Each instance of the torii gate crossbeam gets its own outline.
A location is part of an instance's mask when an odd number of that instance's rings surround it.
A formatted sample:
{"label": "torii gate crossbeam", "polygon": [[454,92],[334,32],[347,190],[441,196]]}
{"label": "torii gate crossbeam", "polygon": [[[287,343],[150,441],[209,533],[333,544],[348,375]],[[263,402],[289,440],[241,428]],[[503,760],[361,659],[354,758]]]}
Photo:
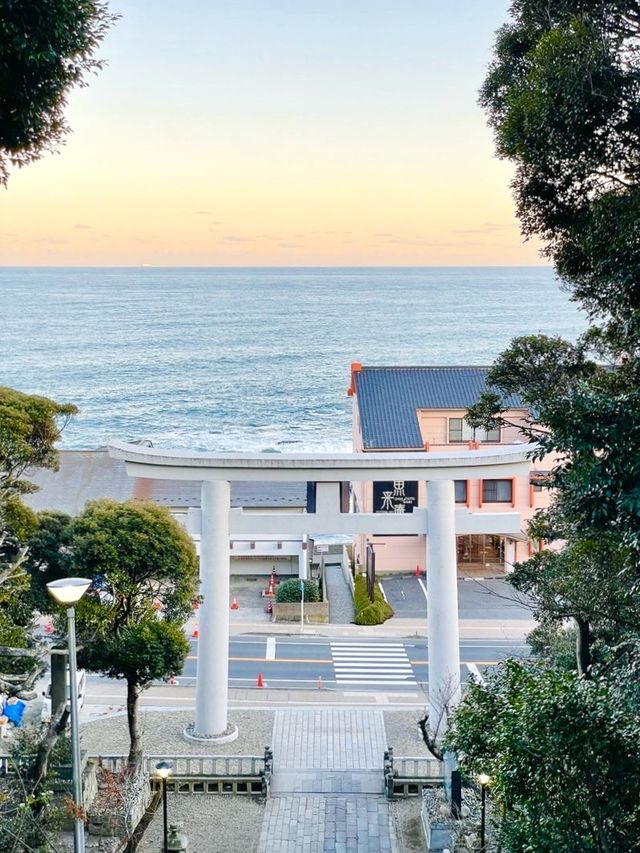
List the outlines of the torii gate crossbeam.
{"label": "torii gate crossbeam", "polygon": [[[426,480],[427,508],[409,516],[389,514],[368,517],[366,525],[384,525],[385,534],[416,532],[427,533],[427,623],[429,647],[429,698],[430,720],[446,722],[446,712],[458,701],[460,693],[460,664],[457,595],[456,531],[518,533],[520,528],[519,513],[461,513],[455,508],[454,480],[497,479],[527,476],[533,447],[524,445],[501,446],[470,451],[457,448],[451,452],[327,454],[216,454],[165,450],[113,441],[108,445],[111,456],[125,461],[129,475],[157,479],[194,480],[202,481],[200,577],[201,581],[200,636],[197,668],[195,721],[186,736],[196,740],[220,742],[238,736],[228,722],[228,679],[230,531],[250,522],[240,511],[230,511],[230,481],[309,481],[319,483],[316,513],[271,517],[273,525],[286,522],[287,531],[363,533],[363,516],[340,512],[339,482],[350,481]],[[253,523],[269,524],[266,516],[254,516]]]}

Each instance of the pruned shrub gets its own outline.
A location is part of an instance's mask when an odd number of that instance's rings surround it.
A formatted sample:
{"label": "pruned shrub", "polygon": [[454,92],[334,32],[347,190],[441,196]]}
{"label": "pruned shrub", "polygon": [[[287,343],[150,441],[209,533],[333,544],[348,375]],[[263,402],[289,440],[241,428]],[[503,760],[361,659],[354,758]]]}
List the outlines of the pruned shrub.
{"label": "pruned shrub", "polygon": [[355,579],[354,597],[355,619],[355,623],[361,625],[370,625],[381,624],[389,618],[393,616],[394,612],[390,605],[386,602],[380,590],[377,582],[374,587],[374,602],[370,601],[367,591],[367,583],[365,575],[357,575]]}
{"label": "pruned shrub", "polygon": [[[301,581],[297,578],[292,578],[277,584],[275,595],[275,601],[279,603],[293,603],[301,601]],[[319,589],[317,583],[313,580],[302,580],[304,587],[304,602],[316,602],[320,600]]]}

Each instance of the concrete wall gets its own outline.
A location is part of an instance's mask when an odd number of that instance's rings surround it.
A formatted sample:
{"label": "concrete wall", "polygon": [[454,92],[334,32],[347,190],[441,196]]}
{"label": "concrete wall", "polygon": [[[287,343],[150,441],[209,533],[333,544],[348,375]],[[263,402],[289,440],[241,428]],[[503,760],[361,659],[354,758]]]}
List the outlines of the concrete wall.
{"label": "concrete wall", "polygon": [[[295,622],[300,623],[301,607],[300,603],[283,603],[273,602],[273,622]],[[329,604],[326,602],[305,602],[304,607],[304,622],[313,624],[328,623],[329,619]]]}

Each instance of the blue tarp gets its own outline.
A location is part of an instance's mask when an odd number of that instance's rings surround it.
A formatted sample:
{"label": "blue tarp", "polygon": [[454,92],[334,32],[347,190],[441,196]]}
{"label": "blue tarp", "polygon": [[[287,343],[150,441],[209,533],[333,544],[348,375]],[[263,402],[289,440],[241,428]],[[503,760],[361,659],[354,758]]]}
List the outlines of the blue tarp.
{"label": "blue tarp", "polygon": [[18,701],[12,704],[5,704],[2,712],[15,727],[20,727],[23,715],[27,704],[19,699]]}

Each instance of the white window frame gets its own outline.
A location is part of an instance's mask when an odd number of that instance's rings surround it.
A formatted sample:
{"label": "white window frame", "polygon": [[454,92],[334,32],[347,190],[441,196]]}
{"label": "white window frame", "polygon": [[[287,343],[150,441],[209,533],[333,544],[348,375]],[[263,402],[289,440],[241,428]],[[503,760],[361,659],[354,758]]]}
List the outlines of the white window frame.
{"label": "white window frame", "polygon": [[[448,443],[465,443],[472,440],[476,440],[485,443],[500,443],[501,439],[501,428],[497,427],[490,431],[478,428],[474,428],[469,425],[464,417],[448,417],[447,430]],[[461,436],[460,438],[452,438],[452,422],[459,421],[460,425],[459,431]],[[456,432],[458,432],[457,424],[456,426]]]}

